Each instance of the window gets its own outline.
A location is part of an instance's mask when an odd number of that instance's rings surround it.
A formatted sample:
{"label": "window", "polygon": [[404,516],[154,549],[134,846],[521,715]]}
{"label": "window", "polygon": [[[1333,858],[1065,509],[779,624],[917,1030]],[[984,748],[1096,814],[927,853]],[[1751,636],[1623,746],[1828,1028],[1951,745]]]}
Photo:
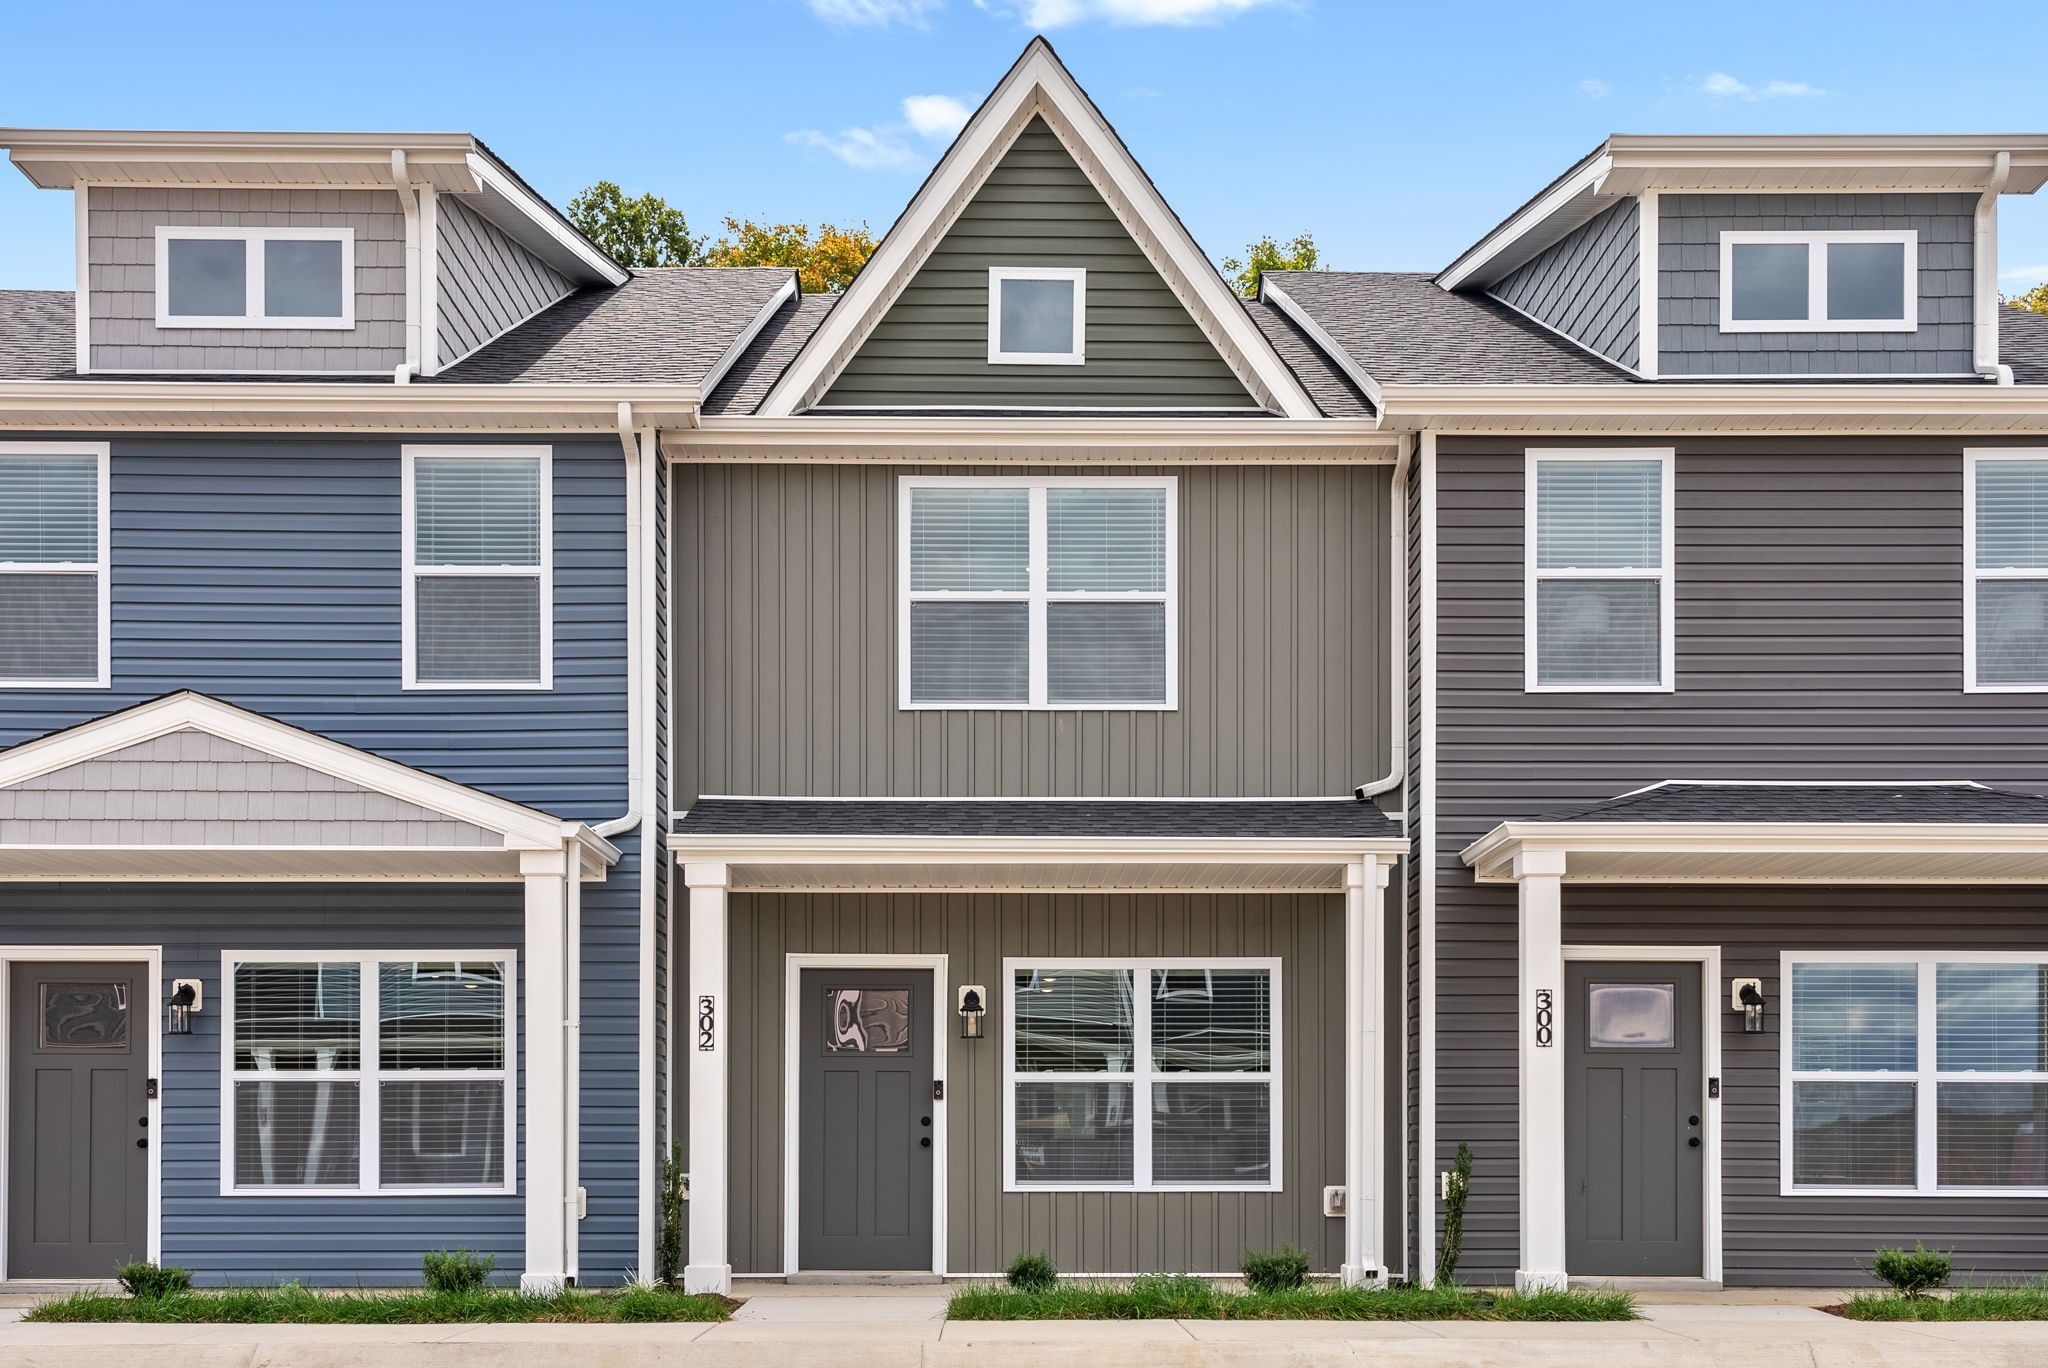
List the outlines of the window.
{"label": "window", "polygon": [[1781,987],[1785,1027],[1782,1049],[1784,1191],[2048,1194],[2048,954],[1913,954],[1840,952],[1785,957]]}
{"label": "window", "polygon": [[549,688],[552,684],[551,452],[549,448],[408,447],[404,454],[404,560],[404,680],[408,688]]}
{"label": "window", "polygon": [[515,963],[509,954],[444,955],[425,960],[382,954],[225,956],[223,1192],[513,1191],[512,996]]}
{"label": "window", "polygon": [[1531,451],[1528,458],[1525,596],[1526,686],[1530,691],[1666,691],[1672,686],[1672,452],[1668,450],[1599,450],[1595,451]]}
{"label": "window", "polygon": [[1966,557],[1964,600],[1966,689],[1974,691],[2048,691],[2048,449],[1966,452],[1965,527]]}
{"label": "window", "polygon": [[989,272],[988,360],[995,364],[1082,365],[1085,360],[1085,269],[994,267]]}
{"label": "window", "polygon": [[105,444],[0,442],[0,687],[105,686],[109,685],[108,448]]}
{"label": "window", "polygon": [[1278,960],[1161,960],[1052,962],[1004,961],[1011,1004],[1005,1090],[1009,1189],[1022,1191],[1050,1189],[1275,1189],[1280,1188]]}
{"label": "window", "polygon": [[158,328],[279,328],[347,330],[356,326],[352,228],[191,228],[159,226],[156,230],[156,321]]}
{"label": "window", "polygon": [[912,478],[901,483],[901,695],[905,708],[1173,708],[1176,690],[1176,484],[1172,478]]}
{"label": "window", "polygon": [[1917,233],[1909,230],[1810,232],[1725,232],[1720,235],[1720,331],[1761,331],[1913,331],[1917,326]]}

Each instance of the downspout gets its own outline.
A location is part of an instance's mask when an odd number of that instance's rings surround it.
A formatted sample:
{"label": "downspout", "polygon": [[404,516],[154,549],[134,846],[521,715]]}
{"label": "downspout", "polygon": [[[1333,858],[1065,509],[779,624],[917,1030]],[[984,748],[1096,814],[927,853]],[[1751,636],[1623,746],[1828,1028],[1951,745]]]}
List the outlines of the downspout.
{"label": "downspout", "polygon": [[[1408,767],[1407,708],[1407,656],[1406,587],[1407,533],[1406,500],[1415,438],[1410,434],[1401,434],[1391,488],[1392,525],[1389,584],[1390,623],[1394,642],[1390,655],[1391,714],[1393,723],[1390,770],[1384,777],[1357,787],[1354,794],[1361,802],[1399,789],[1405,781]],[[1396,819],[1405,821],[1406,813],[1395,813]]]}
{"label": "downspout", "polygon": [[593,832],[608,839],[638,827],[643,816],[642,791],[645,740],[642,714],[645,709],[643,663],[649,644],[643,637],[643,600],[650,598],[644,591],[643,574],[652,572],[652,550],[643,533],[653,525],[643,506],[641,473],[644,458],[635,429],[632,403],[620,402],[617,407],[617,431],[625,461],[626,499],[626,534],[629,564],[626,579],[628,631],[627,637],[628,807],[620,816],[593,825]]}
{"label": "downspout", "polygon": [[1999,361],[1999,345],[1997,277],[1997,199],[2004,190],[2010,175],[2010,152],[2002,151],[1995,154],[1992,169],[1975,210],[1973,242],[1973,360],[1975,373],[2001,386],[2011,386],[2015,382],[2011,369]]}
{"label": "downspout", "polygon": [[393,383],[407,384],[411,377],[420,373],[422,355],[420,313],[422,259],[421,246],[421,220],[419,199],[410,181],[406,156],[403,149],[394,148],[391,153],[391,175],[404,218],[405,360],[394,370]]}

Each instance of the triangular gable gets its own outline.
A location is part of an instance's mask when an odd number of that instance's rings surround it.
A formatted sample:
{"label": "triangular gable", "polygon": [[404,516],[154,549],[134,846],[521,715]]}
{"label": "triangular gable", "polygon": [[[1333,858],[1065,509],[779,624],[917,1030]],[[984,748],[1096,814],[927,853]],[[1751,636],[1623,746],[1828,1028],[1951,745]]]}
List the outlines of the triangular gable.
{"label": "triangular gable", "polygon": [[1257,406],[1291,418],[1316,418],[1316,407],[1119,138],[1042,38],[1036,38],[976,112],[832,311],[767,396],[759,414],[783,418],[811,409],[831,391],[834,405],[844,402],[836,383],[910,288],[1027,130],[1044,129],[1078,169],[1204,341]]}

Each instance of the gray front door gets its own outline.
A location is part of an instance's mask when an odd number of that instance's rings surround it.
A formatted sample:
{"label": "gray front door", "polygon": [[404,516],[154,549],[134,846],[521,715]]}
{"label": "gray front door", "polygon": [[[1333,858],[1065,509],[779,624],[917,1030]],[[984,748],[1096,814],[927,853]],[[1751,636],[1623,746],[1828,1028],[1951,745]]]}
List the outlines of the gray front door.
{"label": "gray front door", "polygon": [[1567,966],[1566,1059],[1567,1271],[1576,1276],[1702,1276],[1704,1109],[1699,965],[1673,963],[1575,963]]}
{"label": "gray front door", "polygon": [[931,1038],[933,982],[930,970],[806,970],[800,974],[799,1046],[798,1268],[805,1270],[928,1270],[932,1269],[932,1195],[936,1122],[933,1089],[935,1051],[943,1044]]}
{"label": "gray front door", "polygon": [[8,1277],[13,1278],[108,1278],[121,1263],[146,1257],[148,1042],[154,1007],[143,963],[14,963],[11,972],[8,1158]]}

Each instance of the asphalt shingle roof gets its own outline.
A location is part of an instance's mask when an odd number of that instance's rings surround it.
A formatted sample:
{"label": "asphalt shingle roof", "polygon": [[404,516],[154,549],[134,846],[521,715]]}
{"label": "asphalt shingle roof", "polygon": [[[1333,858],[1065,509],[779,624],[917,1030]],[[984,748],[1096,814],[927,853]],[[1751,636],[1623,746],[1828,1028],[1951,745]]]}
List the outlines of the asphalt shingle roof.
{"label": "asphalt shingle roof", "polygon": [[1656,786],[1608,800],[1577,812],[1543,820],[1578,822],[1987,823],[2004,824],[2048,823],[2048,797],[1992,789],[1975,783],[1901,784],[1759,784],[1668,781]]}
{"label": "asphalt shingle roof", "polygon": [[1400,836],[1399,828],[1373,803],[1357,799],[1249,800],[1004,800],[970,799],[873,800],[704,798],[676,820],[675,831],[680,835],[901,836],[1015,837],[1019,836],[1356,839]]}
{"label": "asphalt shingle roof", "polygon": [[756,412],[776,381],[828,315],[840,296],[836,294],[809,294],[786,302],[745,349],[704,405],[706,415],[749,414]]}
{"label": "asphalt shingle roof", "polygon": [[789,269],[767,267],[636,269],[625,285],[580,290],[436,376],[428,383],[693,383],[699,381],[791,278]]}
{"label": "asphalt shingle roof", "polygon": [[1246,301],[1246,309],[1326,418],[1373,418],[1375,411],[1368,398],[1324,351],[1296,323],[1277,308],[1262,301]]}
{"label": "asphalt shingle roof", "polygon": [[1999,329],[2001,360],[2013,370],[2015,384],[2048,384],[2048,315],[2006,306],[2000,310]]}
{"label": "asphalt shingle roof", "polygon": [[48,379],[71,374],[75,364],[75,346],[73,296],[71,291],[0,289],[0,380]]}

